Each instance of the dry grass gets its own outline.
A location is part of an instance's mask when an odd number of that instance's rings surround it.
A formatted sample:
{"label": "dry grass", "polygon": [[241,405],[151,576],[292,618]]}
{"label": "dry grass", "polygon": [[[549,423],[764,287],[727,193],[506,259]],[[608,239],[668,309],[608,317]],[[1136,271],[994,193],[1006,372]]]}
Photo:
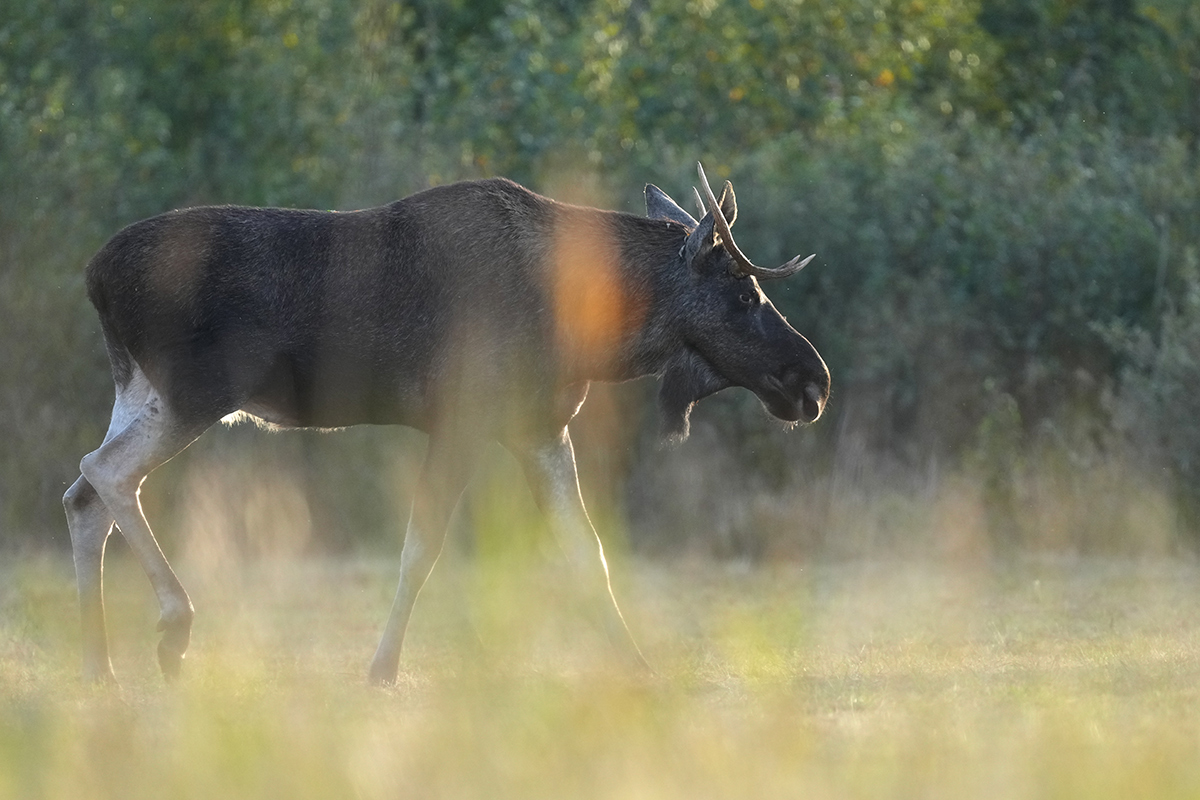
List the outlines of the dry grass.
{"label": "dry grass", "polygon": [[756,567],[629,560],[619,566],[627,613],[660,674],[642,681],[612,670],[603,645],[580,619],[554,563],[541,559],[459,559],[440,565],[419,605],[397,688],[370,690],[361,679],[392,590],[394,565],[373,560],[268,560],[219,574],[185,573],[200,613],[184,681],[168,688],[154,672],[154,607],[144,580],[125,559],[116,559],[108,574],[110,617],[121,692],[91,689],[77,680],[76,616],[68,562],[26,559],[0,568],[0,798],[408,797],[566,798],[829,797],[1193,797],[1200,793],[1200,567],[1183,560],[1017,558],[1004,564],[955,561],[865,561]]}

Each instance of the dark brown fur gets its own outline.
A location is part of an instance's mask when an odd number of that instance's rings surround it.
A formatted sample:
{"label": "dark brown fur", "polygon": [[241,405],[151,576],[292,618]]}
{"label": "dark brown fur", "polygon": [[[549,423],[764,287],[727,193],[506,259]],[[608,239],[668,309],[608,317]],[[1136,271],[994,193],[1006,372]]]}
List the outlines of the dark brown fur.
{"label": "dark brown fur", "polygon": [[[816,350],[779,315],[753,279],[733,269],[709,213],[697,222],[654,186],[646,187],[648,217],[559,204],[500,178],[438,187],[381,207],[350,213],[210,206],[171,212],[128,226],[103,247],[87,266],[87,292],[98,311],[118,391],[114,419],[103,445],[81,462],[82,476],[64,498],[76,553],[89,673],[110,677],[99,587],[103,542],[116,520],[147,570],[163,604],[161,663],[168,676],[176,672],[189,638],[192,605],[160,553],[135,497],[144,476],[218,420],[240,411],[279,426],[339,427],[365,423],[410,425],[430,432],[430,451],[406,541],[396,605],[370,674],[379,682],[392,680],[411,605],[440,548],[446,522],[482,443],[498,438],[522,460],[540,505],[588,540],[590,529],[578,492],[567,424],[583,402],[589,383],[661,375],[660,407],[667,436],[684,437],[694,402],[728,385],[755,391],[771,414],[789,421],[811,421],[820,414],[829,392],[829,373]],[[629,638],[614,603],[605,624],[613,636]],[[728,220],[737,216],[731,189],[720,202]]]}

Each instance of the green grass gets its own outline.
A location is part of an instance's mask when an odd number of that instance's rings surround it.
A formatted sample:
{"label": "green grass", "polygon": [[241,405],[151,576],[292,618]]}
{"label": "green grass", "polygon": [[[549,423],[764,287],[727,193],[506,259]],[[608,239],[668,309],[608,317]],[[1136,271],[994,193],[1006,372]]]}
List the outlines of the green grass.
{"label": "green grass", "polygon": [[393,590],[394,565],[377,560],[281,559],[203,573],[181,565],[199,614],[183,681],[166,687],[156,673],[153,601],[145,580],[125,558],[116,558],[107,572],[110,628],[121,691],[90,688],[78,680],[77,621],[69,561],[44,558],[17,560],[0,567],[0,797],[7,798],[700,798],[814,797],[1111,798],[1200,796],[1200,566],[1182,559],[1021,558],[1001,564],[961,560],[877,561],[749,567],[691,560],[677,562],[626,560],[616,566],[628,618],[660,674],[642,681],[613,670],[603,643],[582,619],[554,562],[539,558],[474,562],[457,557],[440,564],[417,609],[397,687],[370,690],[362,679]]}

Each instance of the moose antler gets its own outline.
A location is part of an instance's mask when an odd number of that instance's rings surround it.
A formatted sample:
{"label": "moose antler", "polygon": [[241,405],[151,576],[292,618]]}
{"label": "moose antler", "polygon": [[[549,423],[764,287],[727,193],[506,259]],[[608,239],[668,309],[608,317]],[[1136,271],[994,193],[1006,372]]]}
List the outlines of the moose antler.
{"label": "moose antler", "polygon": [[716,229],[720,236],[722,243],[734,262],[731,271],[737,277],[755,276],[761,280],[783,278],[794,274],[807,265],[815,257],[815,253],[802,259],[799,255],[775,269],[758,267],[745,256],[735,243],[730,227],[723,214],[704,172],[702,165],[698,161],[697,166],[699,176]]}

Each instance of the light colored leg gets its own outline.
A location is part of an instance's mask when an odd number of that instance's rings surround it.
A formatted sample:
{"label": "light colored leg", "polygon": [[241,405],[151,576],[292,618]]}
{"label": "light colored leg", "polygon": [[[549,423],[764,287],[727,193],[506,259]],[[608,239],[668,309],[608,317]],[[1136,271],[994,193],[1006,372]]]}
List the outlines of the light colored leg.
{"label": "light colored leg", "polygon": [[536,501],[550,521],[576,577],[577,582],[597,612],[610,641],[625,660],[638,669],[650,669],[628,629],[613,594],[602,544],[587,514],[580,491],[572,443],[568,431],[564,428],[559,436],[518,451]]}
{"label": "light colored leg", "polygon": [[472,450],[445,446],[432,436],[415,494],[402,552],[399,584],[388,620],[370,667],[368,680],[375,685],[391,685],[396,679],[403,642],[410,617],[417,598],[440,555],[451,516],[469,479],[477,454]]}
{"label": "light colored leg", "polygon": [[[151,388],[138,410],[120,431],[111,435],[100,448],[84,457],[80,466],[84,479],[95,488],[148,577],[159,601],[161,617],[157,628],[164,633],[158,647],[159,662],[165,677],[172,678],[178,674],[181,660],[190,640],[190,632],[194,611],[187,594],[161,551],[142,510],[138,496],[141,484],[149,473],[190,444],[206,426],[196,425],[184,426],[175,420],[160,396]],[[94,569],[89,561],[87,569]]]}
{"label": "light colored leg", "polygon": [[[109,655],[103,600],[103,560],[106,542],[113,529],[114,518],[92,485],[81,475],[65,494],[63,500],[71,538],[81,615],[84,679],[99,682],[115,682]],[[127,386],[118,388],[108,429],[104,438],[105,444],[123,430],[137,415],[149,395],[151,388],[143,373],[136,369]]]}
{"label": "light colored leg", "polygon": [[105,544],[113,526],[114,519],[92,485],[81,475],[64,495],[63,502],[67,516],[76,573],[81,620],[84,679],[94,682],[115,682],[109,654],[103,601],[102,566]]}

